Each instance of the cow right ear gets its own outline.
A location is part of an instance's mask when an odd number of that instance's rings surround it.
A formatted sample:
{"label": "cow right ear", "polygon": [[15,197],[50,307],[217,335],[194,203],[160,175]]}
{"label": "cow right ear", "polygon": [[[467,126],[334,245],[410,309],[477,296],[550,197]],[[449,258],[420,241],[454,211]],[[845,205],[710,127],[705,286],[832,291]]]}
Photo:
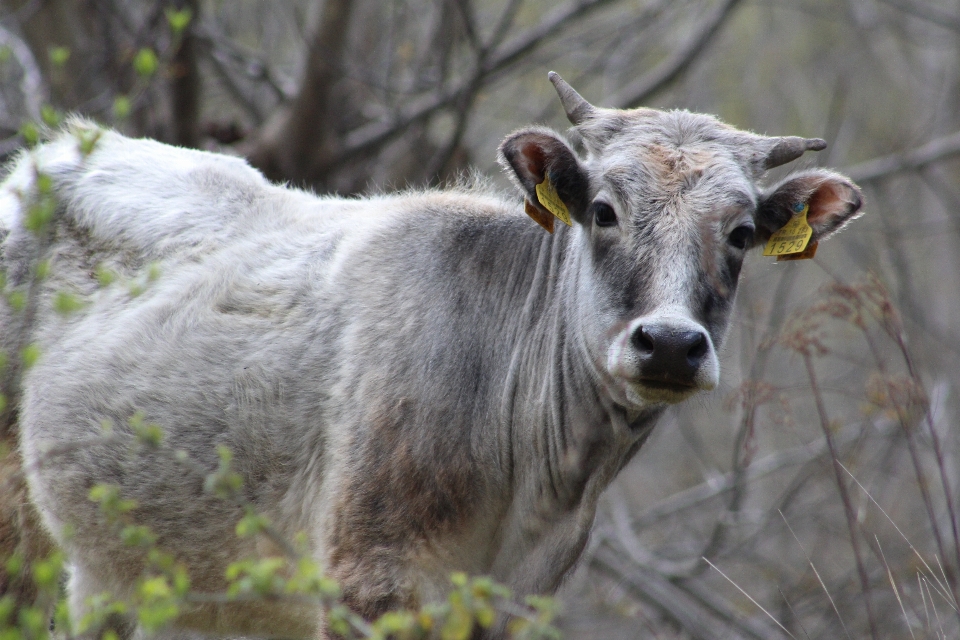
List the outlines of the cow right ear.
{"label": "cow right ear", "polygon": [[583,224],[588,203],[588,181],[586,173],[573,150],[557,133],[545,128],[529,128],[512,133],[500,144],[499,157],[501,163],[526,196],[525,208],[528,215],[549,232],[553,232],[555,216],[570,225],[571,219]]}

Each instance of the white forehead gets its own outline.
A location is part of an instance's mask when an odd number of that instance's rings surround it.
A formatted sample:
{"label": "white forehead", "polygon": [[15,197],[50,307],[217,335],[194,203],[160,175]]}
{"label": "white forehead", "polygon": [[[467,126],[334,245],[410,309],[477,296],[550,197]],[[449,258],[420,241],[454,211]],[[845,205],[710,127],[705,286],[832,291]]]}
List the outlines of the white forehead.
{"label": "white forehead", "polygon": [[605,111],[602,116],[577,128],[588,154],[587,163],[595,196],[604,192],[632,208],[657,208],[684,204],[695,209],[742,208],[755,204],[757,191],[748,159],[753,155],[756,136],[734,129],[710,116],[682,111],[664,112],[646,109],[630,111]]}

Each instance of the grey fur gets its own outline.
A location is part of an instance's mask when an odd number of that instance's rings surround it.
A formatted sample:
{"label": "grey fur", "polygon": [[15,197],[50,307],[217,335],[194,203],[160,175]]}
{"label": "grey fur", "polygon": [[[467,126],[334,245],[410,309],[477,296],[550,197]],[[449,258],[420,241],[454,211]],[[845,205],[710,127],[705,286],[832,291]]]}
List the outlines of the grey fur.
{"label": "grey fur", "polygon": [[[504,163],[529,200],[534,183],[551,176],[577,223],[548,234],[525,217],[516,200],[481,190],[412,193],[356,200],[320,197],[270,184],[240,160],[104,133],[92,156],[79,157],[74,136],[92,126],[75,122],[54,141],[22,157],[0,191],[0,223],[11,231],[1,247],[11,272],[25,275],[33,241],[22,225],[21,193],[30,192],[34,164],[52,176],[60,205],[36,324],[30,336],[43,354],[25,376],[20,422],[31,493],[46,525],[71,559],[70,599],[80,616],[85,598],[105,590],[128,597],[144,565],[137,549],[123,545],[86,495],[97,482],[113,484],[139,505],[130,516],[158,533],[160,545],[188,566],[195,589],[222,590],[225,567],[236,559],[269,552],[269,544],[233,535],[242,509],[203,490],[203,480],[170,454],[182,450],[208,473],[217,467],[216,446],[232,448],[244,495],[286,537],[305,531],[309,551],[342,583],[347,603],[365,616],[444,597],[451,570],[491,575],[521,593],[553,591],[578,559],[589,534],[599,495],[642,444],[664,407],[717,384],[716,346],[722,341],[745,248],[730,245],[730,232],[745,225],[765,229],[758,215],[780,216],[784,205],[756,184],[770,139],[735,130],[706,115],[644,109],[626,112],[599,109],[579,127],[588,155],[582,159],[554,132],[538,128],[511,134],[502,147]],[[324,635],[319,611],[266,601],[259,605],[203,606],[183,617],[180,625],[206,632],[297,637]],[[656,383],[634,337],[649,325],[670,336],[699,331],[708,350],[681,382]],[[161,452],[137,445],[128,421],[136,411],[166,430]],[[857,188],[841,177],[826,173],[791,189],[809,195],[827,183],[841,196]],[[85,301],[85,308],[67,317],[53,311],[53,298],[63,289]],[[601,227],[591,217],[600,199],[615,209],[617,225]],[[834,205],[822,228],[833,230],[858,210]],[[99,264],[120,273],[119,282],[100,288],[92,275]],[[45,452],[70,442],[87,442],[48,460]],[[112,438],[97,442],[104,420],[112,425]],[[131,296],[131,281],[147,283],[142,294]],[[159,280],[144,281],[152,263],[159,268]],[[14,322],[4,309],[3,328]]]}

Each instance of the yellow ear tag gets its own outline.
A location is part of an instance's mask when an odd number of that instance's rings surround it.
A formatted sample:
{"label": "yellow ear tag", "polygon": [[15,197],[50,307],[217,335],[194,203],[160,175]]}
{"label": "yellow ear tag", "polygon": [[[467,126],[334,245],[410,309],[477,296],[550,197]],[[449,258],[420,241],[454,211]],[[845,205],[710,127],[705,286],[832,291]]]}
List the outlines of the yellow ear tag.
{"label": "yellow ear tag", "polygon": [[[798,203],[795,207],[795,214],[785,226],[774,233],[770,238],[763,251],[763,256],[778,256],[778,261],[783,256],[792,256],[784,259],[803,259],[812,257],[815,252],[816,243],[812,245],[811,250],[805,251],[812,236],[813,231],[807,221],[807,216],[810,204],[802,204]],[[810,254],[808,255],[799,255],[794,257],[793,254]]]}
{"label": "yellow ear tag", "polygon": [[536,192],[539,202],[559,219],[569,226],[573,226],[568,209],[560,197],[555,187],[551,181],[549,175],[546,175],[543,182],[536,185]]}

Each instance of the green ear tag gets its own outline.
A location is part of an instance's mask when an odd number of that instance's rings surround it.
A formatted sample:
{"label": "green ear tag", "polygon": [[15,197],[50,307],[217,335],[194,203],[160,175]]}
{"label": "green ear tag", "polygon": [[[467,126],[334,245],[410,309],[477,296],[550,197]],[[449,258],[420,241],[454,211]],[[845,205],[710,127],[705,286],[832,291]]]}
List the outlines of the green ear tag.
{"label": "green ear tag", "polygon": [[542,183],[536,185],[536,193],[540,204],[547,209],[568,226],[573,226],[568,209],[561,199],[548,174]]}
{"label": "green ear tag", "polygon": [[813,232],[807,221],[807,216],[810,204],[803,204],[801,209],[797,211],[784,227],[773,233],[763,251],[763,256],[782,256],[801,253],[806,249]]}

